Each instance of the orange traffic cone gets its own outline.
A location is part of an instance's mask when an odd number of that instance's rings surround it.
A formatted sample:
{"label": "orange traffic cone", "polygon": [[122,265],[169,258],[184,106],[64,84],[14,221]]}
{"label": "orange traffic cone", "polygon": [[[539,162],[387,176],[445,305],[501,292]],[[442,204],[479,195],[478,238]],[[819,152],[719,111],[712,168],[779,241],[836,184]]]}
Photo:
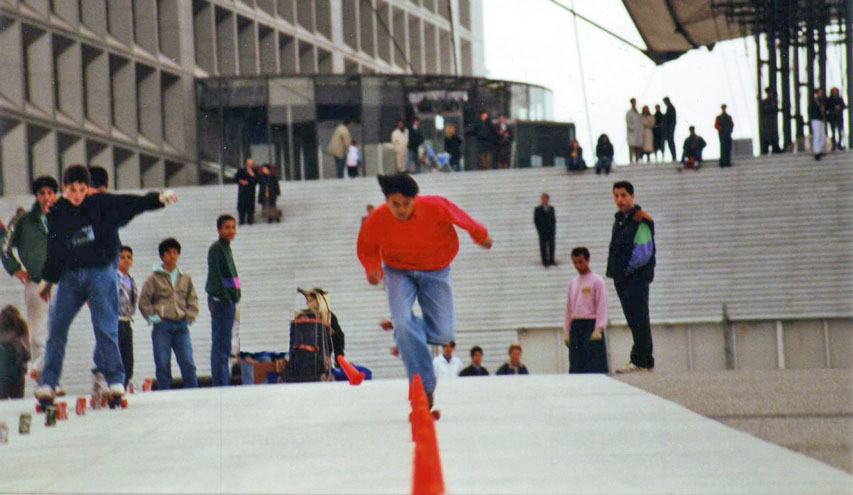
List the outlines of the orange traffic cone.
{"label": "orange traffic cone", "polygon": [[337,360],[343,369],[349,381],[350,385],[356,386],[360,384],[364,379],[366,375],[362,372],[358,371],[353,365],[346,360],[344,356],[338,356]]}
{"label": "orange traffic cone", "polygon": [[413,483],[412,490],[413,495],[440,495],[445,493],[441,464],[433,418],[426,411],[418,422],[420,431],[415,446]]}

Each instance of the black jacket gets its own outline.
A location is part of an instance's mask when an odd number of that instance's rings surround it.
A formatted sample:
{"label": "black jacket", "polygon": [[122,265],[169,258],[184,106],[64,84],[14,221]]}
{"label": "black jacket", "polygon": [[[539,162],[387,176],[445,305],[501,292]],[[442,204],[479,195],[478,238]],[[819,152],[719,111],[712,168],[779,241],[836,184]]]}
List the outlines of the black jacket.
{"label": "black jacket", "polygon": [[818,120],[822,121],[826,121],[826,111],[825,102],[823,99],[819,100],[812,98],[809,103],[808,110],[808,116],[810,121]]}
{"label": "black jacket", "polygon": [[549,235],[554,233],[556,228],[556,220],[554,207],[550,205],[547,211],[541,204],[534,209],[534,223],[539,234],[542,235]]}
{"label": "black jacket", "polygon": [[509,362],[506,362],[497,370],[496,375],[528,375],[529,373],[525,365],[522,364],[517,370],[510,366]]}
{"label": "black jacket", "polygon": [[617,210],[613,226],[606,272],[606,276],[617,281],[625,281],[625,273],[632,255],[634,247],[634,240],[640,224],[644,222],[650,227],[653,243],[653,249],[651,257],[647,263],[638,270],[634,276],[651,283],[654,277],[654,270],[656,263],[656,244],[654,244],[654,223],[651,217],[642,211],[640,205],[635,205],[625,216]]}
{"label": "black jacket", "polygon": [[118,258],[120,247],[118,228],[142,212],[163,207],[159,199],[159,193],[153,192],[144,196],[130,195],[118,195],[103,193],[87,197],[77,208],[64,198],[59,199],[52,208],[47,218],[49,228],[47,257],[42,275],[43,280],[54,283],[58,282],[64,271],[70,269],[106,266]]}
{"label": "black jacket", "polygon": [[829,96],[826,102],[826,112],[828,120],[835,122],[843,120],[844,115],[844,111],[847,107],[842,97],[837,95],[837,97]]}
{"label": "black jacket", "polygon": [[472,364],[462,370],[459,374],[460,377],[479,376],[488,376],[489,373],[486,368],[482,367],[477,367]]}
{"label": "black jacket", "polygon": [[[255,200],[255,190],[257,182],[257,176],[250,176],[248,172],[245,168],[240,170],[235,174],[234,179],[238,184],[238,209],[252,208]],[[243,179],[249,183],[245,186],[238,183]]]}
{"label": "black jacket", "polygon": [[462,151],[461,149],[462,145],[462,139],[458,135],[454,135],[451,137],[445,137],[444,142],[445,151],[453,158],[457,158],[461,157]]}
{"label": "black jacket", "polygon": [[416,129],[413,127],[408,128],[408,143],[407,147],[409,150],[417,152],[418,149],[424,141],[424,138],[420,128]]}
{"label": "black jacket", "polygon": [[498,140],[498,136],[494,126],[489,122],[478,121],[475,125],[474,131],[478,144],[478,148],[479,152],[491,151],[496,145]]}
{"label": "black jacket", "polygon": [[264,205],[267,193],[269,193],[269,204],[273,205],[281,194],[279,182],[275,176],[271,175],[261,175],[258,179],[258,204]]}
{"label": "black jacket", "polygon": [[666,111],[663,117],[662,125],[664,129],[674,129],[677,121],[676,110],[674,106],[669,103],[666,107]]}
{"label": "black jacket", "polygon": [[614,153],[614,149],[612,143],[608,142],[604,142],[597,144],[596,149],[596,155],[598,158],[605,157],[613,159]]}

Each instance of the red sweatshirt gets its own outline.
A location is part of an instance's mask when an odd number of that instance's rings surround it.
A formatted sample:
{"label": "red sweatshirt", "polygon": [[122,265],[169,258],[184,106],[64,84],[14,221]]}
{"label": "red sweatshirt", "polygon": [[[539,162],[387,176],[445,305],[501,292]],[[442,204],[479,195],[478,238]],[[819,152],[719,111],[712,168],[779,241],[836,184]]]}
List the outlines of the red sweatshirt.
{"label": "red sweatshirt", "polygon": [[357,249],[359,259],[368,274],[372,271],[381,269],[382,263],[397,269],[429,271],[443,269],[453,261],[460,247],[454,224],[469,232],[475,243],[483,242],[488,236],[488,230],[455,204],[440,196],[417,196],[412,217],[403,223],[395,218],[386,203],[375,209],[363,223],[359,235]]}

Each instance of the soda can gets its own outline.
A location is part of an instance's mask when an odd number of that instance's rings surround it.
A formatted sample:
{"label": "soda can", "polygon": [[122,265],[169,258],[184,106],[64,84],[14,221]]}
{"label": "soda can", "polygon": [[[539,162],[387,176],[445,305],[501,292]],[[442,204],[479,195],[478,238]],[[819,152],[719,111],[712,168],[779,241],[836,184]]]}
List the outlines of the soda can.
{"label": "soda can", "polygon": [[134,394],[135,392],[135,387],[133,382],[130,382],[128,385],[128,393],[130,394]]}
{"label": "soda can", "polygon": [[143,389],[142,387],[143,392],[147,392],[152,391],[153,385],[153,380],[151,379],[145,379],[143,383]]}
{"label": "soda can", "polygon": [[49,405],[44,408],[45,410],[45,426],[55,426],[57,419],[57,408],[53,405]]}
{"label": "soda can", "polygon": [[32,416],[28,413],[23,413],[20,415],[19,426],[19,434],[29,434],[31,429]]}
{"label": "soda can", "polygon": [[87,401],[85,397],[78,397],[76,403],[75,411],[77,416],[81,416],[86,414]]}
{"label": "soda can", "polygon": [[8,428],[5,422],[0,422],[0,444],[7,444],[8,442]]}
{"label": "soda can", "polygon": [[67,403],[67,402],[62,401],[64,402],[61,402],[57,403],[57,419],[60,420],[68,420]]}

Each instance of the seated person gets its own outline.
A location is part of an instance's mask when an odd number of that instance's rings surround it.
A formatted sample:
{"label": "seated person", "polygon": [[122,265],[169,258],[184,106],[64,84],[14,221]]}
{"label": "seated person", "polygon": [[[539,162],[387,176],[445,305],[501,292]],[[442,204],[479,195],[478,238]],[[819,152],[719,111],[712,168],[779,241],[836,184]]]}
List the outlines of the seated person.
{"label": "seated person", "polygon": [[460,377],[477,376],[488,376],[489,372],[482,366],[483,354],[483,349],[479,346],[475,346],[470,349],[471,365],[463,369],[459,374]]}
{"label": "seated person", "polygon": [[681,162],[685,168],[693,169],[697,169],[701,167],[702,159],[702,152],[706,144],[703,138],[695,133],[695,126],[689,126],[690,135],[685,140],[683,146],[683,153]]}
{"label": "seated person", "polygon": [[[336,315],[332,312],[328,294],[325,290],[315,286],[312,290],[297,289],[299,293],[303,295],[308,304],[308,308],[298,311],[290,325],[290,345],[291,359],[293,358],[294,334],[296,328],[295,321],[301,319],[314,319],[319,320],[330,329],[330,334],[319,345],[328,346],[326,350],[330,360],[338,367],[337,356],[344,356],[344,333]],[[336,358],[330,357],[333,352]]]}
{"label": "seated person", "polygon": [[575,138],[571,143],[566,160],[566,167],[569,172],[576,171],[582,171],[587,169],[587,166],[583,158],[583,150],[578,141]]}
{"label": "seated person", "polygon": [[521,361],[522,350],[521,346],[517,344],[514,344],[509,347],[509,354],[510,358],[508,362],[505,363],[497,370],[496,375],[527,375],[529,373],[526,367]]}

